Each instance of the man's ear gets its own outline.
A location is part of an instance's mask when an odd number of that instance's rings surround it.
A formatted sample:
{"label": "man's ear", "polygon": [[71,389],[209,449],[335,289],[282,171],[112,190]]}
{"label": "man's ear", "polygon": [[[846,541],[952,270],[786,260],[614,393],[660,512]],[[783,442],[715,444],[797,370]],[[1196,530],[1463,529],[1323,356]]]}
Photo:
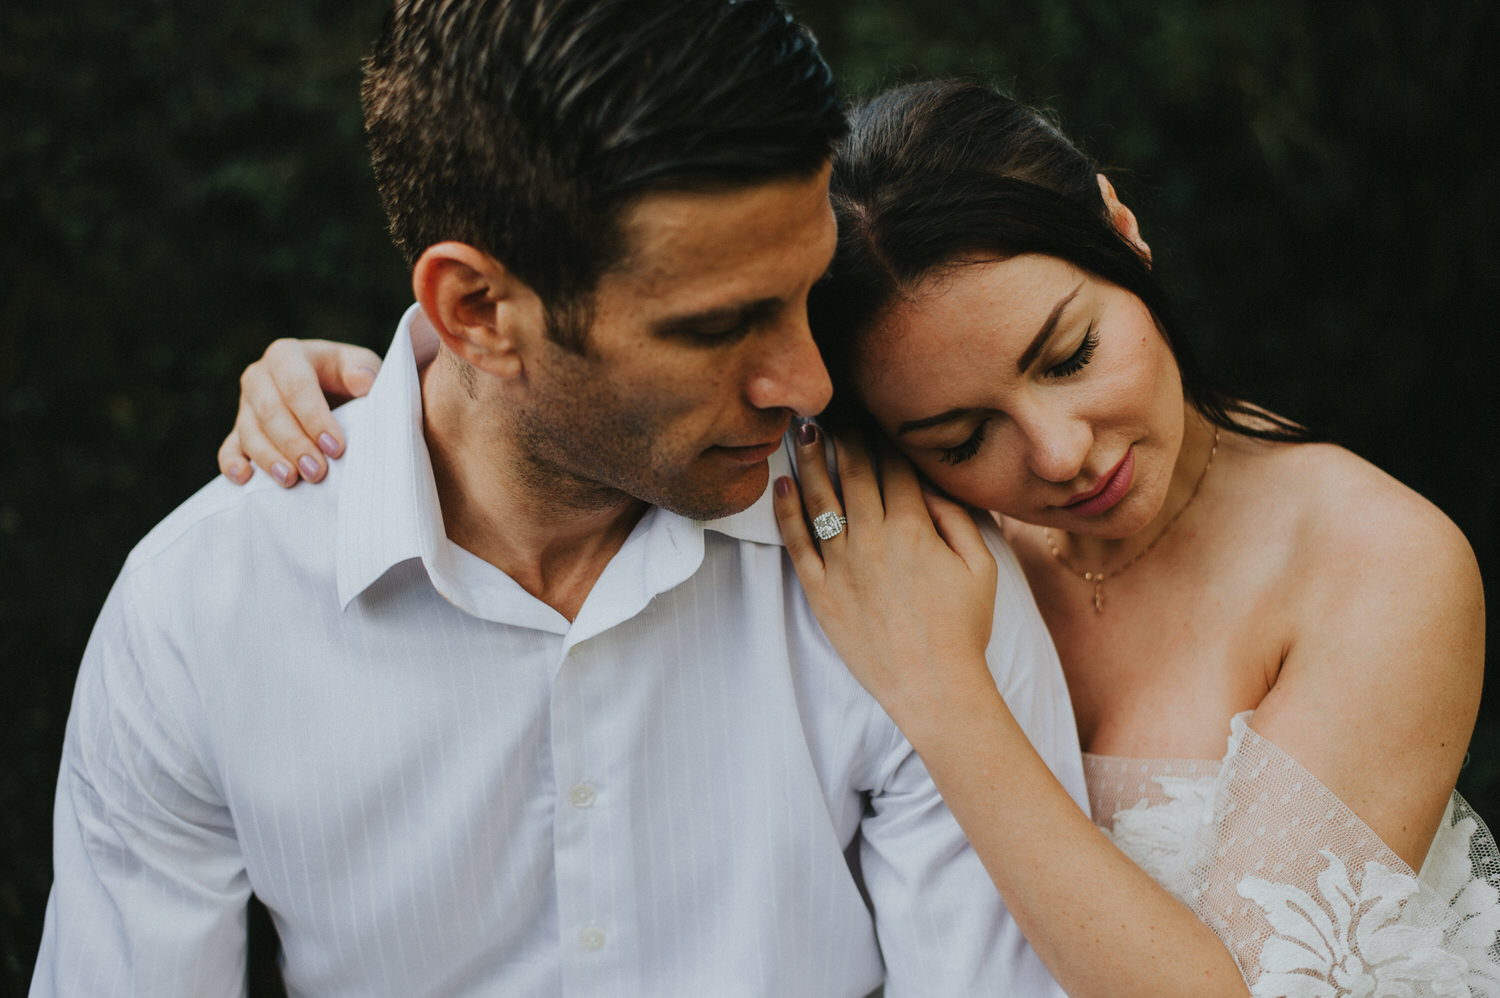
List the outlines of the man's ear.
{"label": "man's ear", "polygon": [[1119,234],[1132,244],[1148,264],[1152,260],[1150,248],[1141,235],[1137,221],[1133,213],[1119,199],[1112,184],[1101,172],[1096,177],[1111,223]]}
{"label": "man's ear", "polygon": [[446,347],[472,367],[500,378],[514,379],[524,372],[523,347],[537,334],[545,330],[545,312],[539,299],[529,286],[493,257],[470,245],[451,241],[428,246],[415,264],[412,276],[414,295]]}

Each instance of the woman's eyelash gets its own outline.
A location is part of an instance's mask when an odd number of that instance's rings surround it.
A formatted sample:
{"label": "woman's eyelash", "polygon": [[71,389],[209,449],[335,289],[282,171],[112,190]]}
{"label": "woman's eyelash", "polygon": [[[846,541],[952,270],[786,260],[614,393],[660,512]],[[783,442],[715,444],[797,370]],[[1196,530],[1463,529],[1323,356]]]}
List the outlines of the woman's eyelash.
{"label": "woman's eyelash", "polygon": [[1092,358],[1099,341],[1098,334],[1094,326],[1090,325],[1080,346],[1065,360],[1048,370],[1047,375],[1053,377],[1066,377],[1076,373],[1088,364]]}
{"label": "woman's eyelash", "polygon": [[[1099,335],[1091,324],[1079,346],[1068,358],[1046,371],[1049,377],[1068,377],[1083,369],[1091,360],[1099,342]],[[939,459],[941,463],[953,465],[964,462],[976,454],[983,442],[990,419],[985,419],[978,424],[968,438],[953,447],[939,448]]]}
{"label": "woman's eyelash", "polygon": [[983,442],[989,419],[985,419],[979,423],[968,438],[954,447],[939,448],[939,459],[941,463],[950,464],[958,464],[974,456]]}

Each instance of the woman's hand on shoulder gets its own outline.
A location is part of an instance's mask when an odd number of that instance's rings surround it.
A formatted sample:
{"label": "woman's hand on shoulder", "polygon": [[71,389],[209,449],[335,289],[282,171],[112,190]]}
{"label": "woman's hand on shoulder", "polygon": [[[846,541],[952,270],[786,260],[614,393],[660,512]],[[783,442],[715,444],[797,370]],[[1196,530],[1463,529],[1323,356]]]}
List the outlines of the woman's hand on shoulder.
{"label": "woman's hand on shoulder", "polygon": [[1472,550],[1456,526],[1425,499],[1350,453],[1328,446],[1303,444],[1295,458],[1307,465],[1295,471],[1308,486],[1294,535],[1297,557],[1289,574],[1296,593],[1293,632],[1276,682],[1255,713],[1252,726],[1315,773],[1414,868],[1420,866],[1462,764],[1477,713],[1483,671],[1484,609],[1478,569]]}
{"label": "woman's hand on shoulder", "polygon": [[[842,503],[830,480],[821,436],[811,423],[800,431],[796,451],[801,487],[787,477],[775,482],[775,509],[788,552],[818,621],[847,666],[911,737],[925,720],[938,720],[968,697],[995,690],[985,657],[993,621],[997,574],[996,563],[968,509],[923,489],[909,463],[888,447],[873,456],[864,445],[835,438]],[[847,526],[835,536],[818,541],[809,526],[814,517],[829,513],[847,516]]]}
{"label": "woman's hand on shoulder", "polygon": [[341,401],[368,393],[381,364],[379,356],[364,347],[321,340],[277,339],[241,376],[241,393],[235,425],[217,452],[220,471],[234,483],[243,484],[253,475],[252,461],[285,488],[302,478],[315,483],[325,476],[328,459],[340,457],[344,447],[342,432],[331,411],[330,400]]}

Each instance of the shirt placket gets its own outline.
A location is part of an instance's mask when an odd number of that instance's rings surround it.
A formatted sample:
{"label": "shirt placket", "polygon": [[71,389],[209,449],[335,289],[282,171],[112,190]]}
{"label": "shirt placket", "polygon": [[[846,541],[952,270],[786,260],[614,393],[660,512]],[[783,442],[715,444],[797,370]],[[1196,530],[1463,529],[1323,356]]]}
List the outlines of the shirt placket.
{"label": "shirt placket", "polygon": [[554,811],[554,866],[557,886],[559,947],[565,995],[598,995],[616,992],[622,980],[631,977],[633,931],[625,920],[631,906],[628,851],[618,839],[625,816],[623,802],[606,769],[612,719],[603,700],[606,664],[597,641],[566,646],[556,674],[551,702]]}

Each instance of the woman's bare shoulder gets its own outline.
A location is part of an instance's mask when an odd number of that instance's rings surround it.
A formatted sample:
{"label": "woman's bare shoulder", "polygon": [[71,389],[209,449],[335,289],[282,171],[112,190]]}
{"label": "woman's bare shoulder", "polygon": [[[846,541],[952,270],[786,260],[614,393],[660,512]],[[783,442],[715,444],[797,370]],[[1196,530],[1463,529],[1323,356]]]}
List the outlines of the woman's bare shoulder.
{"label": "woman's bare shoulder", "polygon": [[1280,673],[1255,715],[1254,726],[1293,754],[1330,786],[1408,862],[1419,863],[1458,770],[1474,719],[1483,671],[1483,596],[1476,562],[1469,544],[1451,520],[1419,494],[1348,450],[1324,444],[1266,446],[1258,459],[1259,475],[1246,476],[1268,507],[1282,511],[1272,519],[1286,531],[1284,581],[1292,620]]}
{"label": "woman's bare shoulder", "polygon": [[1368,461],[1341,447],[1327,443],[1271,444],[1249,441],[1244,446],[1253,453],[1244,480],[1259,493],[1260,503],[1279,512],[1274,518],[1288,533],[1287,537],[1317,563],[1331,565],[1347,562],[1357,577],[1378,569],[1467,573],[1478,572],[1472,551],[1459,528],[1431,501]]}
{"label": "woman's bare shoulder", "polygon": [[1244,516],[1263,515],[1268,545],[1278,552],[1274,580],[1289,614],[1285,664],[1293,675],[1311,670],[1393,696],[1443,678],[1452,686],[1468,688],[1482,669],[1484,618],[1482,586],[1475,554],[1461,531],[1436,505],[1363,458],[1333,444],[1270,444],[1240,440],[1246,455],[1236,478],[1253,499]]}

